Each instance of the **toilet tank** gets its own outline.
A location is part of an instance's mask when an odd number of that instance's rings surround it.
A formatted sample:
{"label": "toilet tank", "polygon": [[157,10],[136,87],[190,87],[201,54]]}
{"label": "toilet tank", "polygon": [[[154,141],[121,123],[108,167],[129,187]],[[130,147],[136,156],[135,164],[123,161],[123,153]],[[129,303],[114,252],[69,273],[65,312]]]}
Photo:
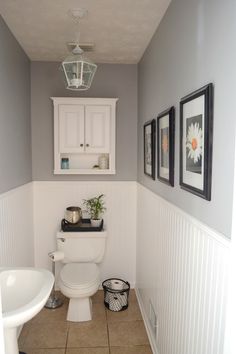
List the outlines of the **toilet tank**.
{"label": "toilet tank", "polygon": [[107,235],[107,231],[103,231],[99,232],[57,232],[57,249],[63,252],[64,256],[63,263],[82,262],[100,263],[102,260],[104,255]]}

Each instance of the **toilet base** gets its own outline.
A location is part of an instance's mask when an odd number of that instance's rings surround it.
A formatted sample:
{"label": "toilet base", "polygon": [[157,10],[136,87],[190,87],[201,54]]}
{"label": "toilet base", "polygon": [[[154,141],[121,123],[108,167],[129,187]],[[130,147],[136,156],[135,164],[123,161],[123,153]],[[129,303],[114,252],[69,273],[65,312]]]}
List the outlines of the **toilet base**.
{"label": "toilet base", "polygon": [[84,298],[70,298],[68,310],[67,315],[67,319],[68,321],[77,322],[90,321],[92,318],[92,305],[90,297],[86,297]]}

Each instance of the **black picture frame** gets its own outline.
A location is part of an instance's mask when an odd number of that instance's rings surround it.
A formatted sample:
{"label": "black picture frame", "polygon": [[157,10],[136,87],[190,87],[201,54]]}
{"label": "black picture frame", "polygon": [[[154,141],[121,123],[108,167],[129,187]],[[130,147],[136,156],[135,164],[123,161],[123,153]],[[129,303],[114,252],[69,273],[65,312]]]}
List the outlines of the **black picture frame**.
{"label": "black picture frame", "polygon": [[209,201],[211,200],[212,159],[213,131],[213,84],[211,83],[203,87],[182,98],[180,102],[180,184],[181,188]]}
{"label": "black picture frame", "polygon": [[173,187],[174,185],[174,162],[175,140],[175,110],[174,105],[164,111],[158,115],[157,120],[157,177],[160,181],[165,183]]}
{"label": "black picture frame", "polygon": [[155,119],[149,121],[144,124],[143,132],[144,136],[143,135],[144,149],[144,173],[148,176],[155,180],[155,146],[156,136],[155,138],[156,132],[156,123]]}

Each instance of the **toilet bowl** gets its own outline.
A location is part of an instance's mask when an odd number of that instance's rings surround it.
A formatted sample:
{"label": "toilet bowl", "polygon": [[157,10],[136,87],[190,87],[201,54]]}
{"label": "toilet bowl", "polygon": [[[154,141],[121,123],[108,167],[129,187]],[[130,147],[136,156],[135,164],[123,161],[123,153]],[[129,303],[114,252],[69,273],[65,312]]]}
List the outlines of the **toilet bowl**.
{"label": "toilet bowl", "polygon": [[96,264],[92,263],[72,263],[70,264],[66,264],[61,270],[59,277],[59,286],[61,291],[64,295],[70,299],[69,304],[67,316],[68,321],[78,322],[83,321],[88,321],[92,319],[92,306],[91,302],[90,297],[96,293],[99,287],[100,281],[100,273],[98,268]]}
{"label": "toilet bowl", "polygon": [[92,307],[91,296],[97,292],[100,284],[100,272],[97,264],[101,262],[104,255],[107,234],[105,230],[100,232],[59,232],[57,235],[57,247],[59,251],[63,252],[64,256],[62,260],[63,266],[58,277],[58,285],[63,295],[69,298],[69,304],[67,316],[67,320],[75,322],[88,321],[92,319]]}

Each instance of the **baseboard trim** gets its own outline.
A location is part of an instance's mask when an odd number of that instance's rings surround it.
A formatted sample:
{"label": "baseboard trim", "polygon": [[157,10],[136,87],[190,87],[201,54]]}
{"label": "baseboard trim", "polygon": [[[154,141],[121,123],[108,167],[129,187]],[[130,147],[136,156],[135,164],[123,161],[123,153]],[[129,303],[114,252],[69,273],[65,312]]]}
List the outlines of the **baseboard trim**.
{"label": "baseboard trim", "polygon": [[159,354],[158,351],[156,344],[156,342],[152,332],[148,318],[144,308],[141,296],[139,292],[139,289],[135,288],[135,291],[140,309],[144,323],[147,333],[148,337],[151,347],[153,354]]}

